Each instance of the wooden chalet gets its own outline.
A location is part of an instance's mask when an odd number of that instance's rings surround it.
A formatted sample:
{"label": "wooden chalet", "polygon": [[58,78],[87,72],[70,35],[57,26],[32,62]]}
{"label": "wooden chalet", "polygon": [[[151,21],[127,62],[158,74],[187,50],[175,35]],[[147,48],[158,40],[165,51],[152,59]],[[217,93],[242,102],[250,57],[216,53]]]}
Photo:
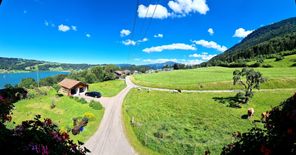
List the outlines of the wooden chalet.
{"label": "wooden chalet", "polygon": [[59,84],[61,87],[61,89],[59,91],[60,93],[65,94],[69,96],[78,95],[82,93],[85,93],[88,89],[89,85],[86,83],[79,81],[71,79],[64,79],[64,80],[59,83]]}

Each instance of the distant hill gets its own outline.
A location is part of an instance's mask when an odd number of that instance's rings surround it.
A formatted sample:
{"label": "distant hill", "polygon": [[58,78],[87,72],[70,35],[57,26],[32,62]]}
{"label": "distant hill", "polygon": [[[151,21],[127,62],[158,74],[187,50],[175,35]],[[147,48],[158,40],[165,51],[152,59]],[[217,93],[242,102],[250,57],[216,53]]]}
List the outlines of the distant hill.
{"label": "distant hill", "polygon": [[[54,71],[75,70],[82,70],[90,68],[90,67],[102,65],[107,65],[105,64],[76,64],[62,63],[43,61],[26,59],[16,58],[10,58],[0,57],[0,71],[29,71],[36,70],[38,65],[38,67],[39,71]],[[118,67],[122,69],[139,70],[144,72],[149,69],[162,69],[165,65],[172,66],[176,63],[172,62],[168,61],[170,62],[152,64],[144,65],[140,65],[138,66],[130,64],[114,64]]]}
{"label": "distant hill", "polygon": [[42,71],[55,70],[79,70],[86,69],[95,65],[83,64],[71,64],[63,63],[49,62],[45,61],[33,60],[17,58],[10,58],[0,57],[0,70],[13,71],[28,71],[35,70],[38,65],[38,69]]}
{"label": "distant hill", "polygon": [[161,69],[166,66],[174,66],[172,65],[176,64],[176,62],[170,61],[162,63],[149,64],[145,65],[142,66],[146,66],[152,69]]}
{"label": "distant hill", "polygon": [[208,63],[213,65],[218,64],[222,62],[226,63],[235,62],[244,59],[251,59],[260,56],[265,56],[280,53],[284,51],[291,51],[296,49],[296,17],[294,17],[266,26],[260,28],[255,31],[242,40],[242,41],[234,46],[223,53],[212,58]]}

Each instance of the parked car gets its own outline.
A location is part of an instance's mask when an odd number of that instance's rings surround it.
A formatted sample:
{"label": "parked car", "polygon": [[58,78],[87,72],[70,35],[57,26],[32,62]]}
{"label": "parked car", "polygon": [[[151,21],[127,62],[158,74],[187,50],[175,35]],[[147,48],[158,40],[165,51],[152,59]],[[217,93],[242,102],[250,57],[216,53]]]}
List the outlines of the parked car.
{"label": "parked car", "polygon": [[100,98],[102,96],[100,92],[86,92],[85,95],[88,96],[96,98]]}

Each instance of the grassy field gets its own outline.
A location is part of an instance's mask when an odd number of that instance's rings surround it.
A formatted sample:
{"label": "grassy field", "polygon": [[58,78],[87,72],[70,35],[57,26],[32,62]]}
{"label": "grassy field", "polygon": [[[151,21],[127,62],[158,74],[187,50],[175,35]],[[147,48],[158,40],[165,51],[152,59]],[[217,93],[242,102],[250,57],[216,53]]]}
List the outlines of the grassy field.
{"label": "grassy field", "polygon": [[[232,85],[232,74],[235,68],[211,67],[207,68],[203,68],[188,70],[180,70],[169,72],[164,72],[148,74],[141,74],[133,76],[132,81],[139,85],[151,87],[162,88],[178,89],[193,90],[216,90],[231,89],[235,89],[239,88]],[[262,89],[285,88],[296,88],[296,68],[256,68],[255,71],[260,71],[268,80],[268,82],[262,85]]]}
{"label": "grassy field", "polygon": [[90,84],[89,89],[89,91],[98,91],[102,93],[102,96],[107,97],[111,97],[117,95],[120,91],[126,87],[125,81],[121,80],[114,80],[110,81],[102,82],[98,83]]}
{"label": "grassy field", "polygon": [[[52,118],[53,122],[57,124],[61,130],[66,130],[67,127],[72,128],[73,126],[73,117],[83,117],[86,112],[92,113],[96,116],[94,120],[90,120],[88,124],[80,134],[75,136],[70,133],[70,138],[74,140],[74,141],[78,140],[83,142],[87,140],[90,136],[94,134],[98,127],[104,112],[104,110],[95,110],[88,106],[88,104],[82,104],[72,99],[67,96],[59,97],[55,97],[55,90],[50,90],[47,96],[38,96],[32,99],[25,99],[18,102],[14,104],[15,108],[13,111],[12,119],[16,124],[20,124],[22,121],[32,119],[39,113],[43,118]],[[49,108],[53,100],[57,106],[53,109]],[[14,125],[9,124],[11,128]]]}
{"label": "grassy field", "polygon": [[[281,67],[279,68],[286,67],[290,67],[294,64],[296,64],[296,55],[288,55],[290,56],[285,56],[283,60],[279,61],[275,61],[275,58],[271,59],[265,59],[263,63],[261,64],[263,65],[267,65],[267,64],[272,66],[273,67]],[[252,61],[250,62],[246,63],[249,65],[256,63],[255,62],[257,61]]]}
{"label": "grassy field", "polygon": [[[212,154],[220,154],[222,147],[226,144],[230,143],[233,139],[231,134],[236,131],[245,132],[253,126],[252,121],[260,118],[261,113],[275,106],[279,105],[280,102],[293,95],[296,90],[288,90],[260,92],[256,92],[254,97],[250,103],[239,109],[235,108],[231,108],[213,99],[215,97],[229,97],[235,95],[232,93],[187,93],[175,94],[168,92],[151,91],[150,93],[145,91],[140,91],[133,89],[128,95],[124,102],[123,112],[126,132],[131,143],[140,154],[201,154],[208,148],[210,149]],[[255,116],[250,120],[241,118],[242,115],[247,113],[249,107],[255,108]],[[134,125],[130,123],[134,117]]]}

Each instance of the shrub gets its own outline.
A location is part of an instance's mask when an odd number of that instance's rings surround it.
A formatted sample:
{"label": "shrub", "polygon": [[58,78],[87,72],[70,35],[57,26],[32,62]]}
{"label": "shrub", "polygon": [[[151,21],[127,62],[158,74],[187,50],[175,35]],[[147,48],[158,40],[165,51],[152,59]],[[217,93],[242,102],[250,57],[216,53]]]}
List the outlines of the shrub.
{"label": "shrub", "polygon": [[245,101],[246,97],[245,98],[245,94],[246,93],[240,92],[236,94],[235,98],[237,102],[242,103]]}
{"label": "shrub", "polygon": [[37,86],[37,84],[35,80],[36,79],[30,78],[24,78],[24,80],[23,78],[19,84],[18,83],[19,87],[29,88],[33,88]]}
{"label": "shrub", "polygon": [[261,63],[257,62],[255,63],[248,66],[250,67],[260,67]]}
{"label": "shrub", "polygon": [[277,55],[275,61],[280,61],[284,59],[284,57],[280,55]]}
{"label": "shrub", "polygon": [[296,63],[295,63],[290,66],[292,67],[296,67]]}
{"label": "shrub", "polygon": [[88,119],[89,120],[95,120],[95,115],[94,114],[90,112],[86,112],[85,114],[84,112],[84,117]]}
{"label": "shrub", "polygon": [[101,103],[95,101],[91,101],[89,104],[90,107],[96,110],[101,110],[103,108],[101,104]]}
{"label": "shrub", "polygon": [[87,102],[84,98],[80,98],[79,101],[81,104],[86,104]]}
{"label": "shrub", "polygon": [[265,64],[261,67],[266,68],[272,68],[273,66],[269,64]]}
{"label": "shrub", "polygon": [[80,98],[75,96],[76,97],[72,97],[71,95],[70,99],[71,98],[78,102],[82,104],[86,104],[87,102],[84,98]]}
{"label": "shrub", "polygon": [[53,99],[51,103],[50,108],[53,109],[56,107],[54,99]]}

